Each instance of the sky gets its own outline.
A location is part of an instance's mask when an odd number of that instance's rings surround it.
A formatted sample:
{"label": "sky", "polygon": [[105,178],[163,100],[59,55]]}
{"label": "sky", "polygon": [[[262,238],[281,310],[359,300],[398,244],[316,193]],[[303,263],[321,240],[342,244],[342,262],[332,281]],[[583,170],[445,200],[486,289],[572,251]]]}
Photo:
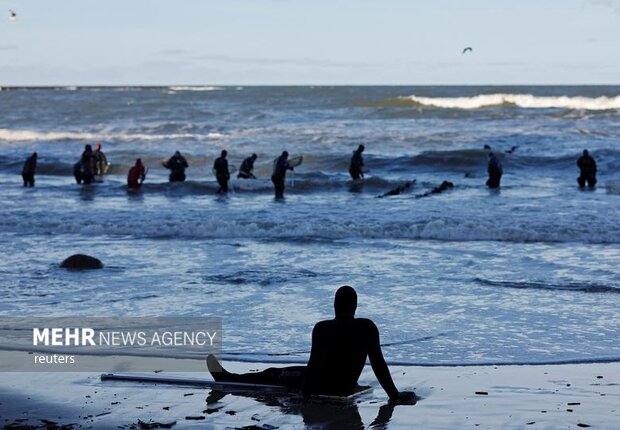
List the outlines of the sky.
{"label": "sky", "polygon": [[[25,85],[390,85],[578,84],[620,84],[620,0],[216,0],[0,0],[0,86]],[[17,13],[17,21],[9,21],[9,8]],[[474,51],[463,55],[462,49],[471,46]]]}

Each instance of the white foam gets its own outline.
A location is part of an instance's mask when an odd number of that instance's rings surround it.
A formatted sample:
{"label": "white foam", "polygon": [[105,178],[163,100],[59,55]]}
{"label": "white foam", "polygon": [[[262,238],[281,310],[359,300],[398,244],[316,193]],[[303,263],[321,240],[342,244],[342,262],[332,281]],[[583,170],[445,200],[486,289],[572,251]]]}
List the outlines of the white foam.
{"label": "white foam", "polygon": [[226,137],[224,134],[216,132],[210,132],[205,135],[201,134],[181,133],[174,134],[114,133],[101,133],[79,132],[58,132],[54,131],[48,132],[32,130],[18,130],[0,129],[0,141],[19,142],[48,141],[80,140],[85,141],[95,140],[114,141],[133,141],[137,140],[148,141],[163,140],[182,139],[209,140],[222,139]]}
{"label": "white foam", "polygon": [[558,108],[584,110],[599,110],[620,109],[620,95],[613,97],[602,96],[597,98],[559,96],[561,97],[545,96],[536,96],[529,94],[511,94],[498,93],[494,94],[478,95],[471,97],[421,97],[414,95],[409,96],[405,98],[422,105],[441,108],[460,109],[476,109],[493,106],[500,106],[506,104],[511,104],[523,108]]}
{"label": "white foam", "polygon": [[173,86],[168,88],[171,90],[174,91],[217,91],[224,90],[224,88],[215,86]]}

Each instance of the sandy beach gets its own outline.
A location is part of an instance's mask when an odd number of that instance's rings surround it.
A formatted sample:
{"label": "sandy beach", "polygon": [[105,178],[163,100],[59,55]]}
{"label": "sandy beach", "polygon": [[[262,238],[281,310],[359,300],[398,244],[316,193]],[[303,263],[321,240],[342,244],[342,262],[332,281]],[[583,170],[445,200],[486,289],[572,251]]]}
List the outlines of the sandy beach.
{"label": "sandy beach", "polygon": [[[101,382],[98,374],[76,373],[5,373],[0,384],[0,414],[4,428],[54,428],[64,425],[74,428],[147,428],[158,423],[176,428],[194,428],[291,429],[314,428],[337,429],[347,428],[400,429],[420,428],[429,429],[478,428],[483,429],[575,429],[579,428],[616,429],[620,420],[620,363],[593,363],[560,365],[444,367],[394,366],[391,370],[399,389],[414,389],[421,399],[415,406],[391,406],[367,365],[359,383],[371,385],[375,390],[347,403],[321,402],[302,402],[280,394],[258,393],[225,393],[196,388],[122,382]],[[250,371],[270,364],[226,362],[231,371]],[[192,373],[191,377],[209,377]]]}

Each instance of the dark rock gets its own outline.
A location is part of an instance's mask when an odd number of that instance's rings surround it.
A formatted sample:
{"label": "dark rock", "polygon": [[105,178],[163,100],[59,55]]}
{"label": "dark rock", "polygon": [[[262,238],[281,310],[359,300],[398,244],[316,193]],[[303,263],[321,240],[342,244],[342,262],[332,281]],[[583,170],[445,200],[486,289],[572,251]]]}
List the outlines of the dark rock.
{"label": "dark rock", "polygon": [[95,269],[101,269],[104,267],[102,262],[97,258],[82,254],[76,254],[69,257],[63,261],[60,265],[60,267],[68,269],[76,270]]}

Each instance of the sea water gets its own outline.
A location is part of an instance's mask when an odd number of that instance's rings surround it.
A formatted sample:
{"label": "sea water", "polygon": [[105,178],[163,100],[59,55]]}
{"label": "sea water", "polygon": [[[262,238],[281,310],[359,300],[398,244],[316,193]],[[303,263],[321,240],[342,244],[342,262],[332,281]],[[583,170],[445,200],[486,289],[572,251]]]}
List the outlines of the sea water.
{"label": "sea water", "polygon": [[[114,87],[110,88],[4,88],[0,93],[0,316],[222,316],[225,358],[303,363],[307,360],[313,323],[333,316],[333,292],[346,283],[359,293],[358,316],[372,318],[378,325],[388,363],[436,365],[602,361],[620,359],[620,87]],[[75,184],[71,170],[85,146],[100,142],[111,164],[103,183],[85,186]],[[244,158],[256,152],[256,180],[233,180],[230,194],[219,197],[211,166],[222,149],[227,149],[231,165],[239,166]],[[288,175],[284,201],[275,201],[270,177],[273,159],[283,151],[304,156],[304,163]],[[576,160],[587,147],[599,165],[599,182],[595,190],[578,190]],[[74,252],[100,257],[106,269],[86,272],[67,272],[57,265]],[[186,183],[167,183],[168,171],[160,165],[178,149],[189,161]],[[498,154],[504,166],[501,190],[486,190],[487,144]],[[363,184],[352,184],[348,172],[350,156],[360,143],[365,145],[366,178]],[[150,169],[141,192],[126,192],[126,174],[137,157]],[[21,164],[33,150],[39,154],[35,189],[21,187]],[[413,179],[416,185],[399,196],[377,198],[386,192]],[[455,188],[439,194],[421,197],[447,179]]]}

